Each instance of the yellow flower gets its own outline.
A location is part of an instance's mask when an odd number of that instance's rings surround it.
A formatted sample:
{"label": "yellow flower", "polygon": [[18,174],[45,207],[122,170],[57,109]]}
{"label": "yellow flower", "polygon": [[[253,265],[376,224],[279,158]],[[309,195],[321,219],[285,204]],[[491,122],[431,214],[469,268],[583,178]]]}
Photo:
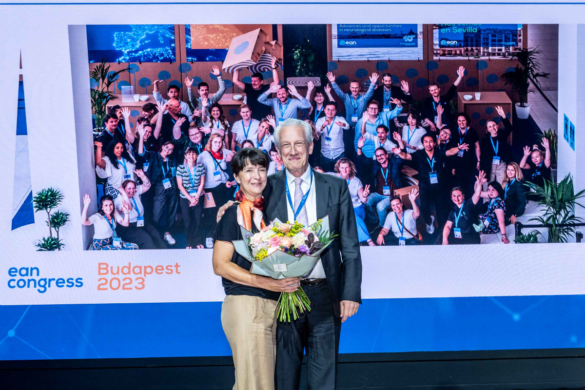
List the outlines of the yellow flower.
{"label": "yellow flower", "polygon": [[255,258],[256,258],[256,260],[262,261],[267,255],[267,251],[265,249],[261,249],[257,254]]}

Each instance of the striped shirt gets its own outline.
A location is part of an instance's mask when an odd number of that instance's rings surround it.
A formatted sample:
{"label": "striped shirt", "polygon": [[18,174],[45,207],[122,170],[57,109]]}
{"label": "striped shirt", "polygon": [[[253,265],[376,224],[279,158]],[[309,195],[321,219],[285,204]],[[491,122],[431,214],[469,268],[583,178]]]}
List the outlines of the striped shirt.
{"label": "striped shirt", "polygon": [[[194,170],[195,172],[189,170],[188,164],[183,164],[178,167],[177,174],[177,178],[181,178],[183,186],[187,192],[191,194],[192,196],[195,195],[201,183],[201,177],[205,175],[205,168],[203,164],[197,164]],[[183,198],[187,198],[181,191],[179,195]]]}

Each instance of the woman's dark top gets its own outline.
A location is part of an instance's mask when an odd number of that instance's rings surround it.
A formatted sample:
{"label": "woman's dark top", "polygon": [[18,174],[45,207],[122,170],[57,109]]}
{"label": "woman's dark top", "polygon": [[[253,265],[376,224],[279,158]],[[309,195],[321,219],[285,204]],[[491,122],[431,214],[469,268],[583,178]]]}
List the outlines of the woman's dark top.
{"label": "woman's dark top", "polygon": [[505,189],[506,219],[508,219],[513,215],[517,217],[522,215],[525,210],[527,202],[525,189],[524,185],[522,181],[514,180],[510,185],[509,181]]}
{"label": "woman's dark top", "polygon": [[466,151],[462,150],[460,151],[449,159],[451,166],[456,169],[456,175],[458,176],[467,174],[476,170],[477,158],[475,148],[475,144],[480,141],[476,129],[469,127],[465,133],[461,135],[457,126],[454,126],[451,131],[452,135],[451,139],[448,144],[447,150],[458,147],[461,144],[468,144],[470,148]]}
{"label": "woman's dark top", "polygon": [[481,160],[480,165],[480,169],[483,170],[489,179],[494,158],[496,155],[494,148],[497,147],[498,151],[497,156],[500,157],[500,164],[505,164],[513,161],[513,159],[510,145],[508,144],[507,140],[512,131],[512,126],[510,122],[507,118],[503,118],[502,120],[504,124],[504,129],[499,129],[496,138],[492,137],[488,131],[485,137],[480,142]]}
{"label": "woman's dark top", "polygon": [[[239,203],[236,203],[227,209],[216,228],[215,235],[215,240],[230,242],[243,239],[240,226],[237,221],[237,209]],[[280,293],[243,285],[236,283],[222,277],[222,282],[226,295],[244,295],[264,298],[267,299],[278,300]],[[235,251],[231,261],[248,272],[251,268],[251,263],[245,258],[240,255]],[[254,226],[253,232],[256,233],[257,231]]]}
{"label": "woman's dark top", "polygon": [[[462,211],[457,205],[453,205],[448,217],[447,221],[451,221],[453,225],[451,229],[451,233],[453,233],[454,229],[457,228],[461,229],[461,232],[464,238],[466,235],[475,236],[478,234],[473,227],[473,223],[477,223],[477,208],[471,199],[465,201],[464,205],[462,207]],[[456,227],[456,221],[458,215],[459,217]]]}
{"label": "woman's dark top", "polygon": [[551,180],[551,170],[548,166],[547,168],[544,159],[538,167],[533,163],[529,157],[527,164],[530,168],[527,170],[523,170],[525,180],[533,183],[543,188],[544,188],[544,179]]}

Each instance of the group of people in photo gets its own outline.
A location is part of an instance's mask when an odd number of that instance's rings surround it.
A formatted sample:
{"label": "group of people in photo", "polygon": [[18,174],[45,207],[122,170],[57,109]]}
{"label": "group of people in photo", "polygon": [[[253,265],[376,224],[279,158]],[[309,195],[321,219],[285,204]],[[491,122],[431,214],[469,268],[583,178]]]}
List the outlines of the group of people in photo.
{"label": "group of people in photo", "polygon": [[543,186],[543,180],[551,178],[551,152],[545,137],[540,145],[524,145],[522,159],[516,162],[508,141],[513,130],[509,114],[501,107],[494,107],[498,119],[486,121],[485,129],[474,129],[467,114],[454,112],[452,103],[465,73],[464,67],[458,67],[456,80],[445,93],[434,83],[428,86],[429,97],[417,105],[406,80],[394,85],[391,74],[370,74],[369,83],[351,82],[347,93],[336,82],[338,75],[328,72],[326,86],[317,87],[309,81],[304,97],[294,85],[281,85],[274,58],[272,83],[268,84],[261,73],[252,74],[250,83],[241,82],[239,71],[233,73],[233,84],[246,94],[245,102],[238,108],[237,121],[229,123],[220,100],[227,88],[218,67],[211,67],[219,89],[212,95],[208,83],[193,84],[193,79],[185,78],[188,102],[180,101],[180,87],[171,84],[163,97],[158,80],[154,82],[154,103],[145,103],[135,125],[130,123],[130,109],[113,105],[104,119],[104,130],[95,140],[95,169],[103,188],[97,214],[88,217],[87,212],[91,199],[85,195],[82,222],[95,228],[92,250],[170,249],[176,245],[175,233],[183,231],[187,249],[212,248],[219,208],[236,197],[239,187],[229,164],[235,153],[243,148],[258,148],[269,158],[268,175],[282,171],[284,166],[278,140],[272,135],[287,119],[304,119],[311,127],[313,141],[308,162],[313,170],[343,178],[347,184],[354,210],[359,240],[362,245],[479,244],[482,235],[499,233],[499,239],[507,245],[506,225],[515,224],[526,209],[527,200],[535,199],[528,182]]}

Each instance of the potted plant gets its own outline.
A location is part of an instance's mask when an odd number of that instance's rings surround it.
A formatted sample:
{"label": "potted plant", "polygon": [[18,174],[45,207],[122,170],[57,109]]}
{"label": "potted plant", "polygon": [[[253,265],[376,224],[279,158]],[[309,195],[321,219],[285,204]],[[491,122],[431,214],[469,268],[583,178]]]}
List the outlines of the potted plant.
{"label": "potted plant", "polygon": [[[36,245],[38,251],[49,251],[60,250],[64,245],[60,239],[59,234],[59,229],[65,225],[69,220],[69,214],[64,212],[58,211],[52,214],[52,210],[59,206],[64,198],[62,194],[59,190],[52,188],[48,188],[40,191],[33,198],[33,203],[35,212],[44,211],[47,213],[47,220],[46,222],[49,228],[49,237],[42,238]],[[53,228],[56,232],[56,237],[53,236]]]}
{"label": "potted plant", "polygon": [[102,62],[95,67],[90,73],[90,77],[95,81],[95,87],[91,89],[91,100],[94,123],[94,133],[99,133],[103,128],[103,120],[106,114],[107,103],[116,97],[114,93],[110,91],[110,88],[119,74],[129,71],[129,68],[124,69],[114,72],[110,72],[110,67],[104,58]]}
{"label": "potted plant", "polygon": [[537,230],[533,230],[527,234],[521,234],[515,238],[514,242],[518,244],[533,243],[539,243],[538,236],[542,234]]}
{"label": "potted plant", "polygon": [[528,119],[530,112],[530,107],[527,102],[528,93],[535,91],[530,90],[531,83],[540,88],[540,79],[549,77],[549,73],[540,72],[541,65],[537,58],[540,51],[536,49],[523,49],[516,52],[512,52],[510,60],[517,60],[518,64],[511,70],[501,75],[502,78],[506,85],[511,85],[513,91],[517,92],[519,97],[519,103],[515,104],[516,108],[516,112],[519,119]]}
{"label": "potted plant", "polygon": [[317,50],[310,42],[307,38],[304,38],[304,44],[294,46],[288,56],[293,58],[292,65],[296,77],[291,77],[287,79],[287,83],[297,86],[306,86],[309,81],[313,81],[316,86],[321,86],[321,81],[322,73],[318,68],[318,61],[317,61],[319,54]]}
{"label": "potted plant", "polygon": [[585,207],[577,201],[585,196],[585,189],[575,194],[573,181],[570,173],[562,181],[558,183],[544,179],[544,188],[530,182],[526,184],[532,188],[539,198],[538,205],[545,210],[542,216],[530,219],[530,221],[536,221],[543,225],[549,225],[548,230],[548,243],[568,242],[568,239],[574,235],[577,229],[577,224],[583,223],[583,219],[575,215],[575,210],[576,206]]}

